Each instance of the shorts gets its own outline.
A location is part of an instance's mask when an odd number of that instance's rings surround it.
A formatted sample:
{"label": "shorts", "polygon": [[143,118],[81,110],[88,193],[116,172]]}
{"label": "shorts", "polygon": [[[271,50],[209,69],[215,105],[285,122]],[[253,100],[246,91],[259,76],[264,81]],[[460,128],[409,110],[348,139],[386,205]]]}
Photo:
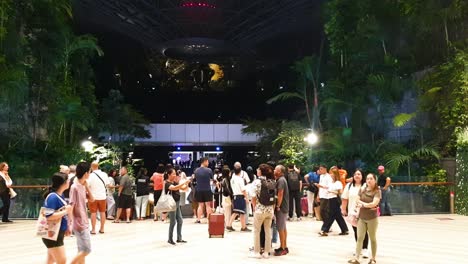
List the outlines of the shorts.
{"label": "shorts", "polygon": [[289,213],[284,213],[280,211],[276,211],[275,214],[276,220],[277,230],[280,231],[286,230],[286,222],[288,214]]}
{"label": "shorts", "polygon": [[245,214],[246,206],[246,201],[244,195],[236,195],[235,194],[234,199],[233,206],[234,204],[233,213],[244,214]]}
{"label": "shorts", "polygon": [[212,194],[211,190],[207,190],[209,191],[196,191],[195,194],[195,200],[200,203],[205,202],[211,202],[213,199],[213,192]]}
{"label": "shorts", "polygon": [[118,201],[118,208],[126,209],[134,207],[133,206],[133,200],[131,195],[120,194]]}
{"label": "shorts", "polygon": [[65,229],[64,231],[60,230],[57,237],[57,240],[55,241],[43,238],[42,240],[44,244],[47,248],[52,248],[64,246],[64,241]]}
{"label": "shorts", "polygon": [[81,252],[90,253],[91,251],[91,244],[90,233],[88,229],[86,228],[85,230],[79,231],[74,230],[73,233],[74,234],[76,238],[78,251]]}
{"label": "shorts", "polygon": [[102,212],[106,212],[106,200],[95,200],[92,202],[88,202],[88,206],[91,213]]}

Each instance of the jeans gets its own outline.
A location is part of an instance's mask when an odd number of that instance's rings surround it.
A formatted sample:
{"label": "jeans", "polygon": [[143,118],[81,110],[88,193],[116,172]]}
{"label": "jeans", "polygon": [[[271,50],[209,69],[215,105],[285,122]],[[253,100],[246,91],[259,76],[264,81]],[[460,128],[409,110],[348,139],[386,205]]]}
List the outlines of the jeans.
{"label": "jeans", "polygon": [[383,190],[383,187],[381,190],[382,195],[382,199],[380,200],[380,204],[379,204],[381,212],[381,215],[390,215],[392,214],[391,210],[391,206],[389,201],[388,200],[390,189],[387,188],[387,190]]}
{"label": "jeans", "polygon": [[371,243],[372,255],[372,259],[375,259],[376,254],[377,250],[377,245],[376,234],[378,226],[378,218],[376,218],[369,220],[359,219],[358,222],[357,230],[358,234],[356,246],[356,256],[360,255],[366,233],[368,233]]}
{"label": "jeans", "polygon": [[135,205],[136,215],[137,219],[141,218],[146,217],[146,212],[148,201],[149,195],[144,195],[142,196],[137,196],[136,198]]}
{"label": "jeans", "polygon": [[[301,202],[302,193],[299,189],[298,191],[290,191],[289,194],[289,218],[292,218],[294,209],[295,208],[297,217],[298,218],[302,217],[302,213]],[[293,205],[295,202],[295,207]]]}
{"label": "jeans", "polygon": [[168,215],[170,220],[169,231],[168,241],[173,241],[173,234],[174,228],[177,221],[177,241],[182,240],[182,233],[181,235],[183,220],[182,215],[180,207],[180,203],[178,200],[176,203],[176,211],[169,212]]}
{"label": "jeans", "polygon": [[0,208],[0,212],[2,215],[2,221],[4,222],[8,220],[9,220],[10,201],[10,195],[8,191],[5,192],[0,195],[3,205],[4,206]]}
{"label": "jeans", "polygon": [[321,229],[324,232],[329,232],[330,229],[334,221],[336,220],[341,230],[341,232],[348,232],[348,228],[344,219],[342,215],[338,198],[334,197],[336,198],[333,198],[329,199],[328,203],[329,209],[329,214],[326,220],[324,218],[324,222]]}
{"label": "jeans", "polygon": [[264,246],[265,252],[270,252],[271,248],[272,231],[271,226],[273,217],[273,213],[269,213],[255,212],[254,215],[254,252],[256,253],[260,253],[261,241],[261,230],[263,229],[265,233],[265,239],[263,244]]}
{"label": "jeans", "polygon": [[108,195],[106,199],[107,205],[107,216],[110,217],[112,216],[113,217],[115,216],[116,204],[114,197],[110,195]]}

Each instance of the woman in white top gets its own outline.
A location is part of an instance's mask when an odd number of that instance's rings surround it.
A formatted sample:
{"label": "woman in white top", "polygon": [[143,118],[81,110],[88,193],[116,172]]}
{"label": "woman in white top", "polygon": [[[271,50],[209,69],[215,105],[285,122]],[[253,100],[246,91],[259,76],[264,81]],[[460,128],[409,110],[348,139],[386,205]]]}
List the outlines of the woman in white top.
{"label": "woman in white top", "polygon": [[11,193],[10,195],[11,189],[12,183],[13,183],[8,173],[9,167],[7,163],[6,162],[2,162],[1,164],[0,162],[0,197],[4,206],[0,209],[0,213],[2,213],[2,222],[12,222],[9,218],[10,203]]}
{"label": "woman in white top", "polygon": [[336,220],[342,232],[338,235],[348,235],[349,233],[348,228],[344,219],[341,213],[340,206],[340,201],[337,195],[340,195],[343,188],[341,181],[340,183],[340,178],[339,173],[337,167],[330,169],[330,175],[332,179],[332,183],[328,186],[321,187],[326,189],[328,193],[327,195],[329,199],[328,205],[329,215],[327,219],[325,219],[320,232],[319,233],[320,236],[328,236],[328,233],[334,221]]}
{"label": "woman in white top", "polygon": [[[357,168],[353,176],[352,181],[353,182],[349,182],[343,190],[342,199],[341,211],[344,216],[352,215],[356,215],[359,213],[355,210],[356,206],[356,203],[358,199],[358,195],[360,188],[366,185],[362,181],[363,173],[361,169]],[[368,245],[369,241],[368,234],[366,233],[363,244],[362,251],[363,258],[368,258]],[[355,241],[357,241],[357,226],[352,226],[354,233]]]}

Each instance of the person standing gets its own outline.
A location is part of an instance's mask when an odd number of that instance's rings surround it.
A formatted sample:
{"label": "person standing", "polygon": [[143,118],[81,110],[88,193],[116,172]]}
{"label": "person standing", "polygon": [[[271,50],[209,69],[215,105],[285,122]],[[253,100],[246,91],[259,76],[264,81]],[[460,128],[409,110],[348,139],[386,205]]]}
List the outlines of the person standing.
{"label": "person standing", "polygon": [[11,223],[14,222],[10,220],[9,217],[11,198],[11,187],[13,183],[8,171],[9,171],[9,166],[6,162],[2,162],[1,164],[0,162],[0,197],[2,201],[3,205],[0,209],[0,213],[2,216],[2,222],[7,223]]}
{"label": "person standing", "polygon": [[[308,202],[308,206],[309,216],[313,218],[314,212],[315,193],[318,191],[316,185],[315,187],[315,183],[319,183],[318,167],[314,166],[313,170],[303,177],[305,181],[308,185],[307,198]],[[320,218],[320,216],[316,215],[317,218]]]}
{"label": "person standing", "polygon": [[211,182],[213,179],[213,174],[212,169],[208,168],[209,164],[209,161],[207,157],[203,157],[200,161],[200,167],[195,170],[194,175],[196,183],[196,187],[195,198],[198,203],[197,219],[196,223],[201,223],[201,219],[204,213],[205,208],[206,210],[206,215],[208,220],[212,212],[211,204],[213,200],[213,194],[211,190]]}
{"label": "person standing", "polygon": [[[164,178],[165,166],[161,163],[159,163],[157,167],[155,172],[149,180],[153,182],[154,198],[154,205],[156,205],[162,193]],[[154,214],[154,221],[158,221],[158,215],[155,211]],[[161,217],[164,222],[165,220],[165,214],[161,214]]]}
{"label": "person standing", "polygon": [[[49,221],[56,221],[61,218],[59,233],[56,241],[42,238],[43,243],[47,248],[47,263],[66,264],[66,253],[64,245],[64,236],[69,236],[71,233],[71,229],[72,207],[65,202],[63,194],[64,191],[69,188],[69,182],[66,174],[60,173],[56,173],[51,177],[52,186],[50,187],[48,192],[45,196],[44,206],[46,209],[45,215]],[[64,210],[58,210],[60,209],[66,209]]]}
{"label": "person standing", "polygon": [[147,169],[145,168],[140,168],[136,180],[135,178],[136,184],[136,196],[135,207],[137,220],[143,220],[146,216],[146,211],[148,202],[149,194],[149,177],[145,174],[147,174]]}
{"label": "person standing", "polygon": [[275,210],[275,214],[277,227],[279,233],[280,241],[281,246],[277,249],[275,249],[275,256],[279,256],[288,254],[289,250],[287,246],[287,235],[286,222],[289,210],[289,192],[287,180],[285,179],[286,169],[283,165],[277,165],[274,170],[274,174],[276,181],[277,198]]}
{"label": "person standing", "polygon": [[94,198],[94,202],[88,202],[89,210],[91,214],[91,234],[96,234],[96,228],[95,230],[97,219],[97,213],[101,214],[100,215],[100,226],[99,233],[104,233],[104,230],[106,218],[107,192],[107,187],[109,184],[108,174],[104,172],[99,169],[99,162],[91,162],[91,172],[88,179],[88,185]]}
{"label": "person standing", "polygon": [[[254,194],[252,197],[252,204],[255,209],[254,216],[254,246],[253,257],[260,258],[268,258],[271,250],[272,230],[272,223],[275,205],[275,193],[276,185],[273,170],[268,164],[260,164],[257,170],[258,179],[254,180],[252,184],[253,186]],[[261,231],[262,227],[264,231],[264,250],[261,249]],[[271,193],[268,187],[272,187]]]}
{"label": "person standing", "polygon": [[378,181],[378,185],[380,188],[382,194],[382,198],[380,202],[381,215],[384,216],[392,216],[391,207],[388,198],[390,190],[391,179],[390,177],[385,175],[385,168],[383,165],[379,165],[381,166],[378,166],[378,175],[379,173]]}
{"label": "person standing", "polygon": [[296,169],[294,164],[289,164],[288,167],[287,178],[289,194],[289,220],[293,219],[294,208],[295,209],[298,222],[302,220],[301,198],[302,196],[302,181],[300,177],[300,172]]}
{"label": "person standing", "polygon": [[130,217],[132,205],[132,191],[131,186],[132,184],[130,179],[127,173],[128,173],[127,168],[123,166],[120,170],[120,175],[122,175],[120,182],[118,193],[118,208],[117,213],[116,220],[114,220],[114,223],[120,223],[120,218],[122,211],[122,209],[125,209],[126,217],[126,223],[130,223]]}
{"label": "person standing", "polygon": [[244,179],[243,179],[241,171],[238,169],[237,171],[240,173],[236,173],[236,167],[234,172],[231,176],[231,182],[230,180],[233,196],[233,212],[230,219],[229,224],[225,227],[229,231],[235,231],[232,225],[237,216],[239,216],[241,224],[241,232],[250,232],[251,230],[247,228],[246,223],[246,217],[244,216],[246,213],[246,208],[248,201],[248,196],[246,188]]}
{"label": "person standing", "polygon": [[89,174],[90,166],[89,162],[81,162],[77,164],[76,171],[76,176],[77,182],[72,185],[70,189],[70,205],[72,206],[73,224],[73,232],[76,238],[78,253],[71,262],[73,264],[78,264],[85,263],[85,257],[91,253],[91,239],[89,229],[89,224],[86,206],[86,198],[88,193],[88,202],[93,202],[94,198],[92,192],[88,186],[87,180],[89,179],[90,173]]}
{"label": "person standing", "polygon": [[376,236],[378,225],[378,216],[376,208],[378,207],[381,197],[381,192],[377,183],[377,177],[371,173],[366,176],[366,187],[361,188],[358,194],[357,205],[356,210],[359,210],[359,213],[357,227],[358,236],[357,240],[355,257],[347,262],[350,263],[359,264],[359,258],[366,232],[368,233],[371,243],[372,255],[369,264],[376,264],[377,242]]}
{"label": "person standing", "polygon": [[107,210],[107,219],[110,220],[114,220],[116,205],[114,196],[116,183],[115,181],[116,171],[117,170],[111,169],[108,174],[109,184],[107,187],[107,196],[106,200]]}
{"label": "person standing", "polygon": [[[362,180],[363,176],[362,169],[356,169],[356,170],[353,176],[353,181],[347,184],[344,189],[341,197],[342,199],[341,211],[344,216],[353,215],[357,215],[356,208],[358,197],[359,191],[364,185]],[[362,254],[364,258],[368,258],[368,234],[366,233],[363,241]],[[357,226],[352,226],[354,233],[355,240],[357,243]]]}
{"label": "person standing", "polygon": [[188,242],[182,239],[182,230],[183,220],[180,205],[180,195],[179,190],[187,188],[189,181],[182,183],[178,184],[176,183],[177,171],[173,168],[169,168],[166,173],[167,175],[167,179],[165,182],[165,189],[166,194],[171,191],[171,194],[176,203],[176,210],[168,213],[169,218],[170,220],[168,240],[168,243],[174,245],[176,244],[173,239],[173,234],[174,228],[177,222],[177,238],[176,243],[186,243]]}

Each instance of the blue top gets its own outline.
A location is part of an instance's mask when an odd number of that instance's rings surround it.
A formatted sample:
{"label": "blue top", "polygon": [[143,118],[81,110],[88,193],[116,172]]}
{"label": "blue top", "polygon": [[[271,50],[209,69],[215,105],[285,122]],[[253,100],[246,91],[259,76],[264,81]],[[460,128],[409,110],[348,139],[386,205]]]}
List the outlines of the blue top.
{"label": "blue top", "polygon": [[211,169],[209,168],[203,167],[199,167],[199,168],[195,170],[196,187],[197,185],[196,190],[199,191],[211,191],[210,181],[213,179],[213,173]]}
{"label": "blue top", "polygon": [[309,177],[308,181],[311,183],[319,183],[320,177],[316,172],[310,172],[308,173]]}
{"label": "blue top", "polygon": [[[45,201],[44,202],[44,207],[46,208],[45,213],[46,217],[52,216],[54,212],[63,207],[67,204],[65,203],[64,202],[64,198],[63,194],[59,199],[59,195],[57,193],[53,192],[54,193],[49,194]],[[64,216],[61,221],[60,231],[66,231],[68,223],[67,222],[67,216]]]}

